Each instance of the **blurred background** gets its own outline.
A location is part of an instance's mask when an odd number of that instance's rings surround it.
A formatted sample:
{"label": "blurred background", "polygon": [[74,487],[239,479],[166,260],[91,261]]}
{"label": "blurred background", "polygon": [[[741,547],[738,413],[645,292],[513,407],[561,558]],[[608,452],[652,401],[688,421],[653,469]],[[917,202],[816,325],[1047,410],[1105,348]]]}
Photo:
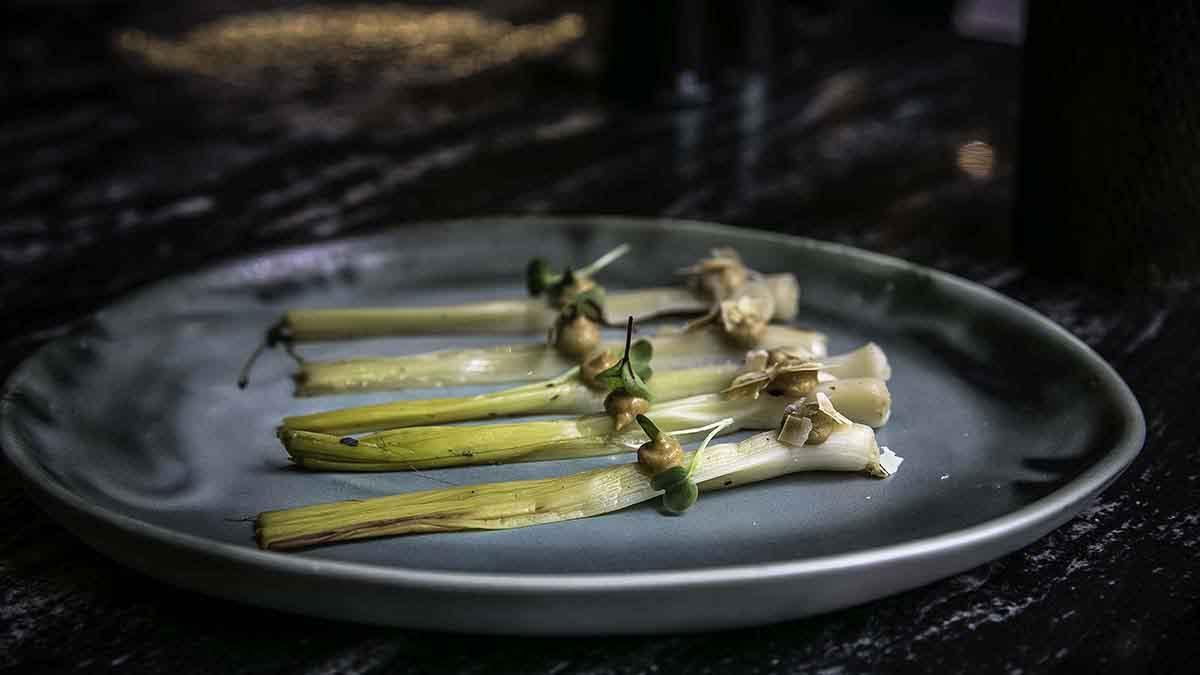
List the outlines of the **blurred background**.
{"label": "blurred background", "polygon": [[[7,271],[0,293],[8,314],[24,324],[51,325],[133,285],[215,259],[282,242],[305,242],[417,220],[501,213],[611,213],[705,219],[840,240],[917,258],[952,248],[1002,257],[1009,248],[1023,7],[1018,0],[875,2],[864,0],[773,0],[676,2],[512,0],[410,3],[244,2],[9,2],[1,11],[6,33],[0,137],[0,263]],[[51,282],[59,292],[37,299],[27,291]]]}

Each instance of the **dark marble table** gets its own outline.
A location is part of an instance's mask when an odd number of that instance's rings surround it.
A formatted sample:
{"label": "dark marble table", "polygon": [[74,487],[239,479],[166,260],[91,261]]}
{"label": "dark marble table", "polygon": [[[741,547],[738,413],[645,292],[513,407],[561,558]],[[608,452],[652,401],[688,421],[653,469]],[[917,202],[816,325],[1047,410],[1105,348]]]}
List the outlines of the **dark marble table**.
{"label": "dark marble table", "polygon": [[[836,240],[922,262],[986,284],[1043,312],[1092,346],[1125,377],[1146,409],[1147,447],[1126,474],[1078,518],[1028,548],[951,579],[857,608],[806,620],[712,635],[554,640],[445,635],[333,623],[244,607],[167,587],[108,561],[79,543],[27,500],[12,469],[0,463],[0,668],[7,671],[306,672],[768,673],[773,672],[1190,672],[1200,657],[1200,466],[1200,434],[1196,422],[1200,300],[1188,284],[1123,293],[1034,275],[1009,254],[1020,50],[957,38],[937,15],[899,17],[861,9],[832,15],[818,3],[791,3],[773,20],[779,36],[767,76],[719,80],[709,104],[686,108],[626,106],[597,93],[594,58],[571,24],[552,24],[556,12],[531,1],[504,5],[520,24],[541,26],[548,48],[463,60],[458,69],[416,53],[373,55],[387,64],[330,64],[329,45],[276,44],[291,55],[280,64],[236,36],[183,32],[239,4],[16,2],[0,11],[6,34],[0,87],[0,376],[90,311],[139,285],[234,255],[435,218],[504,213],[612,213],[705,219]],[[487,55],[496,43],[479,38],[462,48]]]}

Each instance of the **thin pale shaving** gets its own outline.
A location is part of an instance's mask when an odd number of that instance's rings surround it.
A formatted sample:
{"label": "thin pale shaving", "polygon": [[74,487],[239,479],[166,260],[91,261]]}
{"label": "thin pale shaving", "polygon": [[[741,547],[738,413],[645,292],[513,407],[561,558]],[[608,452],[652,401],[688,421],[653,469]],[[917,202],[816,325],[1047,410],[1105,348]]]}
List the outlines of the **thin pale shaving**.
{"label": "thin pale shaving", "polygon": [[904,460],[903,458],[897,455],[886,446],[881,446],[879,450],[879,455],[878,464],[881,470],[888,476],[895,474]]}
{"label": "thin pale shaving", "polygon": [[777,440],[789,446],[798,447],[805,445],[813,429],[813,425],[811,419],[797,415],[787,414],[784,418]]}

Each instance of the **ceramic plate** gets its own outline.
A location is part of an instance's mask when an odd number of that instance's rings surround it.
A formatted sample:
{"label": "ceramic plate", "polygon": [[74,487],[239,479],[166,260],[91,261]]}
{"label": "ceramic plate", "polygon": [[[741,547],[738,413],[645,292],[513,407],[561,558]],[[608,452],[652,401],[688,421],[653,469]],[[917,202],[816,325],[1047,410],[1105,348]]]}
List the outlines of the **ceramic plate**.
{"label": "ceramic plate", "polygon": [[[269,253],[164,281],[99,312],[73,334],[46,345],[13,373],[4,399],[0,443],[42,506],[87,543],[124,563],[172,584],[257,605],[362,622],[497,633],[610,633],[712,629],[801,617],[872,600],[960,572],[1028,544],[1072,517],[1126,468],[1143,443],[1144,421],[1134,397],[1112,369],[1082,343],[1037,313],[978,285],[890,258],[811,240],[690,222],[604,218],[498,218],[405,226],[384,234]],[[827,332],[834,353],[876,340],[892,359],[894,414],[878,438],[906,459],[899,474],[882,481],[851,475],[799,475],[706,496],[684,518],[665,517],[649,504],[585,520],[507,531],[415,536],[346,544],[287,554],[258,551],[248,519],[263,510],[436,487],[435,479],[464,483],[553,475],[618,461],[608,458],[389,474],[312,474],[291,468],[272,431],[282,415],[391,398],[386,393],[301,400],[291,398],[290,362],[280,354],[263,359],[247,392],[235,388],[237,369],[264,329],[285,307],[444,303],[521,295],[523,262],[537,254],[556,261],[588,261],[624,241],[636,251],[602,276],[609,288],[669,283],[675,271],[717,246],[734,246],[752,267],[767,272],[795,272],[803,289],[800,323]],[[467,336],[366,341],[304,348],[312,356],[401,353],[514,339]]]}

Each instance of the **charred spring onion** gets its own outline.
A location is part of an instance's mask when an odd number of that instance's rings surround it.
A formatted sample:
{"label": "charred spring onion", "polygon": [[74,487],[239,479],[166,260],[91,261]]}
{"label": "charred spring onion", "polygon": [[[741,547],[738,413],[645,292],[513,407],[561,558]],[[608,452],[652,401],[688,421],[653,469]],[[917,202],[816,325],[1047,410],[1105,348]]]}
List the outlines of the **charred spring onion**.
{"label": "charred spring onion", "polygon": [[[553,324],[563,297],[578,289],[595,287],[591,277],[627,253],[631,247],[624,244],[584,267],[556,274],[540,259],[532,260],[526,274],[530,294],[535,297],[423,308],[335,308],[295,309],[287,311],[276,328],[279,335],[292,342],[320,341],[435,333],[543,333]],[[606,299],[606,321],[612,325],[631,315],[637,320],[666,315],[698,314],[709,310],[715,299],[704,284],[693,283],[685,287],[660,287],[608,293]],[[762,275],[745,269],[735,255],[733,259],[744,273],[760,280],[774,303],[773,320],[786,321],[795,316],[798,293],[796,278],[790,274]],[[697,272],[688,276],[694,280]]]}
{"label": "charred spring onion", "polygon": [[[306,361],[300,365],[295,378],[297,396],[306,396],[476,384],[496,384],[548,380],[577,364],[547,343],[531,344],[445,350],[404,356],[324,361]],[[695,366],[708,362],[738,360],[746,349],[729,340],[716,326],[701,330],[665,333],[653,336],[656,364],[660,369],[678,369]],[[780,326],[769,326],[761,343],[774,346],[783,345],[821,357],[826,354],[826,337],[819,333]],[[619,355],[621,344],[612,343],[604,345],[612,353]]]}
{"label": "charred spring onion", "polygon": [[[552,379],[474,396],[400,401],[288,417],[283,420],[284,428],[341,435],[516,415],[583,414],[600,410],[606,393],[588,385],[579,377],[577,368]],[[726,388],[740,368],[732,363],[720,363],[694,368],[654,372],[652,383],[656,398],[662,402],[722,391]],[[884,381],[890,377],[890,368],[881,349],[871,343],[851,352],[819,359],[820,376],[831,375],[840,379],[865,378]],[[856,412],[856,416],[869,424],[879,420],[881,412]],[[849,382],[851,388],[869,386],[864,382]],[[655,365],[659,365],[661,356],[656,354]]]}
{"label": "charred spring onion", "polygon": [[[311,342],[426,334],[459,334],[482,333],[529,334],[545,333],[559,312],[540,298],[522,298],[426,308],[326,308],[289,310],[283,316],[280,331],[294,342]],[[680,287],[655,287],[630,291],[606,293],[606,324],[618,324],[628,315],[639,321],[658,316],[699,314],[707,310],[712,303],[694,291]],[[767,275],[765,280],[776,299],[777,313],[772,318],[778,321],[788,321],[796,312],[796,281],[792,274]]]}
{"label": "charred spring onion", "polygon": [[[625,243],[588,265],[573,271],[568,269],[562,274],[554,274],[540,258],[531,262],[527,274],[527,284],[533,297],[424,308],[400,308],[396,307],[297,309],[286,311],[277,329],[292,342],[322,341],[419,334],[488,332],[495,333],[544,333],[557,315],[553,294],[547,292],[545,297],[538,297],[551,288],[562,292],[568,287],[593,287],[592,276],[627,253],[631,248]],[[659,289],[646,289],[620,294],[624,303],[637,306],[643,296],[656,297]]]}
{"label": "charred spring onion", "polygon": [[[255,528],[260,548],[285,551],[345,541],[407,534],[516,528],[588,517],[616,511],[665,493],[662,484],[637,462],[559,477],[458,487],[271,511],[258,515]],[[800,471],[854,471],[882,478],[895,471],[902,459],[877,445],[872,428],[860,424],[840,425],[818,444],[808,444],[809,432],[796,434],[785,421],[784,430],[761,433],[737,443],[719,444],[685,456],[682,463],[693,466],[688,479],[701,492],[738,486]]]}
{"label": "charred spring onion", "polygon": [[[285,418],[282,426],[291,429],[323,432],[331,434],[350,434],[423,425],[429,425],[517,415],[582,414],[601,410],[607,393],[588,386],[581,381],[575,368],[558,378],[474,396],[401,401],[356,407]],[[655,373],[653,384],[657,397],[662,400],[681,399],[701,394],[718,392],[728,384],[738,369],[737,364],[727,363],[688,369]]]}
{"label": "charred spring onion", "polygon": [[[480,464],[533,461],[605,455],[633,451],[647,438],[636,426],[617,432],[611,415],[589,415],[572,419],[468,426],[427,426],[393,429],[356,438],[283,427],[277,433],[292,460],[307,469],[327,471],[394,471]],[[794,399],[785,397],[731,398],[717,394],[708,394],[655,405],[652,418],[665,431],[689,428],[728,416],[734,422],[722,432],[729,433],[744,429],[769,429],[777,423],[785,406]],[[890,413],[890,395],[884,381],[874,378],[849,378],[820,383],[815,390],[828,396],[836,407],[854,421],[873,426],[885,423]]]}

